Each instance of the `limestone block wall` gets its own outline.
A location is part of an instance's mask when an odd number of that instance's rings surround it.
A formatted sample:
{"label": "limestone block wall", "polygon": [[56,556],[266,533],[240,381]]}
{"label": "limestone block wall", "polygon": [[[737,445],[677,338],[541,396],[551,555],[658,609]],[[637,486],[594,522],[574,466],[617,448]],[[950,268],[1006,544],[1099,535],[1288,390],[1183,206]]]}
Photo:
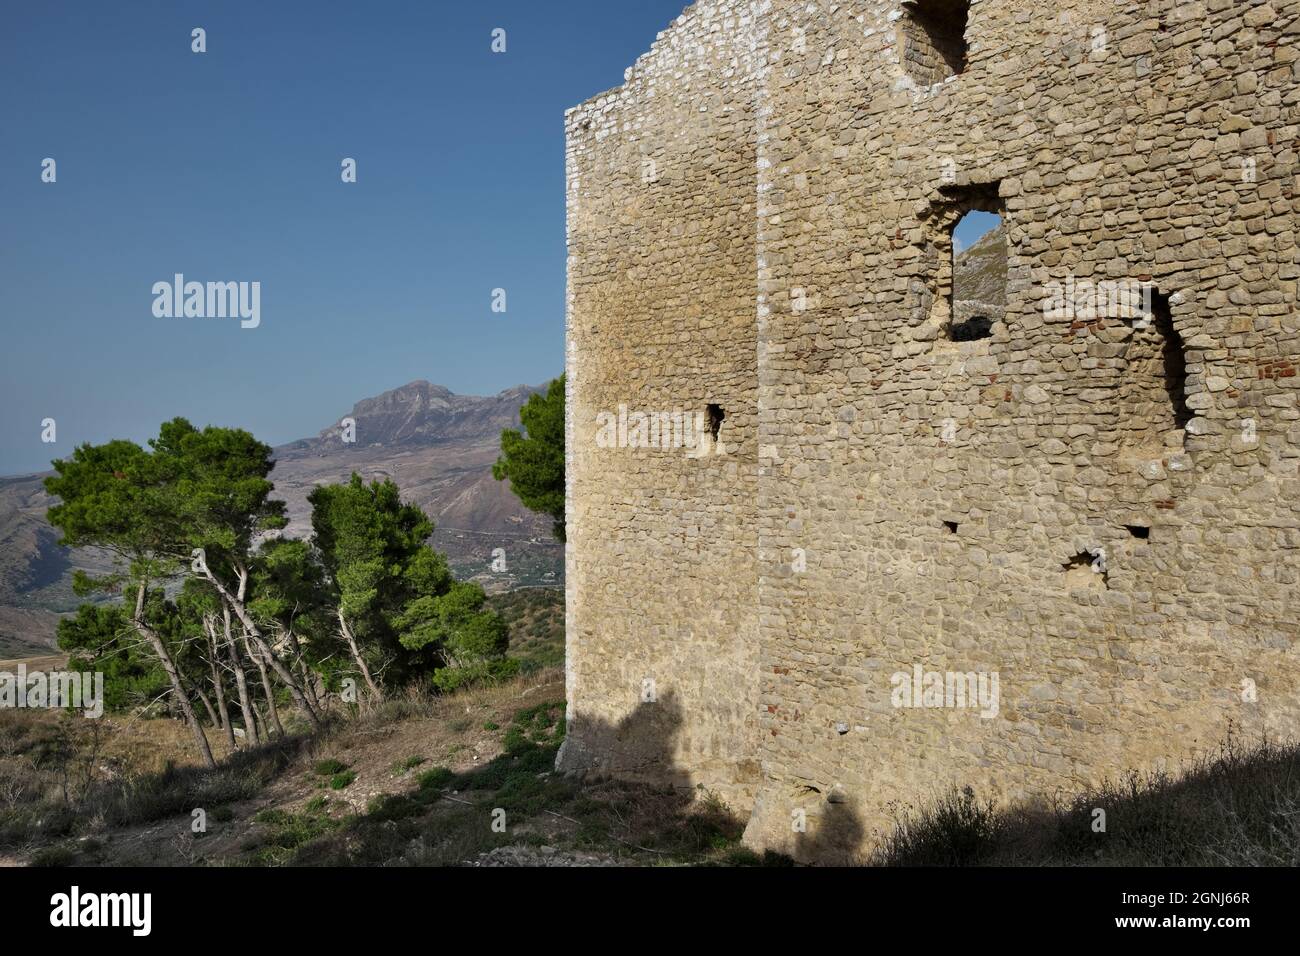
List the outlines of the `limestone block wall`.
{"label": "limestone block wall", "polygon": [[[756,164],[754,140],[760,6],[742,1],[692,6],[628,72],[626,84],[575,109],[567,115],[569,267],[568,362],[569,467],[568,638],[570,729],[560,766],[706,785],[747,807],[757,782],[757,699],[756,342],[754,293]],[[671,427],[637,441],[637,414],[688,424],[694,436],[699,415],[707,435],[691,449]],[[601,415],[617,419],[615,441],[601,435]]]}
{"label": "limestone block wall", "polygon": [[[804,6],[781,7],[809,45],[800,65],[773,65],[766,94],[780,123],[766,145],[778,223],[764,224],[759,254],[776,264],[761,281],[773,310],[766,327],[759,441],[777,452],[762,478],[761,547],[771,558],[760,581],[764,785],[750,833],[757,843],[832,852],[864,846],[889,822],[890,803],[915,804],[954,784],[1010,800],[1043,794],[1217,745],[1228,731],[1297,731],[1296,438],[1294,379],[1269,370],[1293,364],[1296,352],[1294,217],[1296,75],[1276,41],[1296,18],[1256,6],[1167,3],[1033,5],[985,0],[971,5],[967,70],[937,88],[915,88],[901,65],[895,3],[852,4],[810,16]],[[946,342],[935,309],[950,208],[964,196],[995,190],[1009,230],[1008,309],[990,340]],[[1076,280],[1144,283],[1164,294],[1186,363],[1181,399],[1195,415],[1180,430],[1164,379],[1156,317],[1044,315],[1049,284]],[[999,715],[986,720],[969,710],[895,707],[893,674],[922,670],[998,674]],[[812,818],[807,837],[791,831],[792,808]],[[806,572],[789,570],[794,548],[806,549]],[[1072,569],[1104,554],[1105,573]],[[1243,182],[1242,158],[1257,159],[1255,181]],[[1254,418],[1257,441],[1244,444],[1242,419]],[[792,286],[814,305],[796,316]],[[1244,680],[1259,688],[1256,702],[1242,701]]]}
{"label": "limestone block wall", "polygon": [[[1217,748],[1228,736],[1300,735],[1300,479],[1296,213],[1300,106],[1300,0],[971,1],[962,74],[922,87],[907,69],[905,5],[887,0],[739,3],[701,0],[638,67],[708,38],[711,54],[660,72],[653,99],[635,67],[629,87],[570,116],[571,286],[570,703],[579,726],[587,713],[613,733],[574,736],[586,766],[623,761],[636,721],[680,723],[669,763],[678,781],[740,780],[757,760],[757,787],[734,787],[734,807],[754,792],[749,842],[823,860],[866,852],[902,805],[917,805],[956,785],[1004,800],[1032,799]],[[739,452],[700,465],[665,453],[614,456],[592,449],[593,414],[633,393],[640,404],[724,403]],[[964,210],[991,207],[1005,218],[1008,248],[1007,305],[984,340],[950,340],[951,229]],[[900,706],[898,675],[921,671],[998,680],[995,708]],[[627,178],[649,130],[667,155],[685,157],[680,190],[646,194]],[[671,673],[677,704],[656,712],[627,700],[649,672]],[[711,83],[713,128],[695,137],[684,105]],[[621,132],[592,143],[573,123],[586,115],[623,116]],[[745,29],[703,32],[731,16]],[[702,64],[746,61],[730,75]]]}

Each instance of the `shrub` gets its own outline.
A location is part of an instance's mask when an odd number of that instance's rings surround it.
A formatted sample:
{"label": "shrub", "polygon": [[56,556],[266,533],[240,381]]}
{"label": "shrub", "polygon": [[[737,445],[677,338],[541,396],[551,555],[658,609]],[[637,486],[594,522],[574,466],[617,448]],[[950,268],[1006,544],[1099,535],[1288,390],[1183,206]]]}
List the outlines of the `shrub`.
{"label": "shrub", "polygon": [[[871,860],[882,865],[955,865],[1300,866],[1300,745],[1282,747],[1265,741],[1247,749],[1229,738],[1217,756],[1203,756],[1191,762],[1180,775],[1158,770],[1144,774],[1135,772],[1082,793],[1063,803],[1046,806],[1014,806],[995,811],[991,803],[977,803],[971,789],[951,792],[916,816],[905,815]],[[1094,827],[1104,811],[1105,829]]]}
{"label": "shrub", "polygon": [[880,855],[892,865],[907,866],[971,866],[987,862],[1005,828],[991,801],[984,803],[977,802],[973,789],[968,786],[959,791],[955,789],[941,796],[932,807],[917,815],[904,814],[897,824],[895,830],[884,842]]}
{"label": "shrub", "polygon": [[296,850],[304,844],[339,827],[339,822],[320,812],[308,810],[298,813],[292,813],[278,809],[269,809],[258,813],[253,820],[265,827],[266,831],[259,844],[252,847],[256,852],[254,862],[263,865],[280,865],[292,859]]}
{"label": "shrub", "polygon": [[76,858],[76,853],[68,847],[59,845],[41,849],[33,855],[30,862],[31,866],[44,868],[67,867],[72,865]]}
{"label": "shrub", "polygon": [[474,686],[484,686],[497,684],[515,677],[520,673],[520,662],[512,657],[494,660],[483,661],[469,666],[450,668],[442,668],[436,671],[433,677],[433,685],[444,694]]}
{"label": "shrub", "polygon": [[448,768],[439,766],[420,774],[418,782],[421,789],[430,790],[440,790],[450,786],[457,776]]}

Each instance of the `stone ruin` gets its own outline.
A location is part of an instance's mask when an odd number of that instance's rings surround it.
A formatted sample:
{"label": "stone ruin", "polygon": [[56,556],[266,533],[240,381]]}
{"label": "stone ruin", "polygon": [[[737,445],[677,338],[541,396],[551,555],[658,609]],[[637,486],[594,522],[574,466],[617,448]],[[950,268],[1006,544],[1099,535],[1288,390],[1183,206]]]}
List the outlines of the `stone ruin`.
{"label": "stone ruin", "polygon": [[[711,790],[750,818],[746,842],[812,860],[861,859],[891,827],[897,811],[963,786],[1004,803],[1036,800],[1215,750],[1228,738],[1295,737],[1300,730],[1300,360],[1296,224],[1300,101],[1300,0],[699,0],[627,71],[624,84],[568,111],[567,682],[570,728],[559,767]],[[1004,288],[976,308],[955,291],[954,227],[972,210],[999,216]]]}

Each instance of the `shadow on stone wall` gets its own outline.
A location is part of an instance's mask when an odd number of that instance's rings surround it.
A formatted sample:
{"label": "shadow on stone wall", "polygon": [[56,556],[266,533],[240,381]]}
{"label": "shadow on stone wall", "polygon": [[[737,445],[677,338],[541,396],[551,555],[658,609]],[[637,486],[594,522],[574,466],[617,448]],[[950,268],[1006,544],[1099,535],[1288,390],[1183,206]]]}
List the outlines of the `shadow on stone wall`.
{"label": "shadow on stone wall", "polygon": [[[555,764],[558,770],[589,780],[606,777],[658,786],[670,786],[680,791],[681,801],[675,812],[684,814],[699,792],[691,774],[677,763],[678,740],[684,720],[681,703],[670,692],[655,702],[642,702],[615,724],[580,712],[573,718]],[[772,824],[777,827],[788,826],[788,840],[768,831],[755,850],[770,849],[804,863],[835,866],[859,865],[864,861],[863,844],[865,829],[856,800],[838,791],[829,799],[824,795],[814,806],[805,806],[806,831],[797,831],[793,812]],[[749,816],[750,807],[730,807],[742,825]]]}
{"label": "shadow on stone wall", "polygon": [[842,795],[837,802],[824,801],[816,818],[809,815],[809,826],[806,832],[796,834],[791,853],[797,861],[830,866],[854,866],[863,864],[863,842],[865,830],[856,800]]}
{"label": "shadow on stone wall", "polygon": [[555,765],[558,771],[582,776],[607,775],[617,778],[644,781],[688,789],[692,786],[690,775],[676,764],[677,739],[683,722],[682,709],[674,693],[666,693],[654,702],[640,701],[631,712],[615,724],[587,714],[579,713],[572,717]]}

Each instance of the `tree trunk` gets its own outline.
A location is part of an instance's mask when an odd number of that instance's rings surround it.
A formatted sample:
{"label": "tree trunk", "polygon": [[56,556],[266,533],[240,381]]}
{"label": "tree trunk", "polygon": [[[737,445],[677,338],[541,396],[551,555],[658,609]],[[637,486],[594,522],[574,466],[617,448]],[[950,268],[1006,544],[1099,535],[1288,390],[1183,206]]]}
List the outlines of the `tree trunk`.
{"label": "tree trunk", "polygon": [[265,662],[260,655],[254,653],[252,647],[247,644],[247,637],[245,637],[246,647],[249,657],[253,659],[258,669],[272,724],[280,738],[285,735],[284,727],[281,722],[275,702],[273,688],[268,676],[267,668]]}
{"label": "tree trunk", "polygon": [[232,752],[238,747],[229,714],[224,683],[221,673],[219,643],[217,636],[214,615],[204,615],[204,627],[209,640],[210,652],[209,660],[212,672],[213,685],[223,729]]}
{"label": "tree trunk", "polygon": [[233,637],[229,609],[223,609],[223,616],[226,645],[235,677],[237,691],[245,726],[247,744],[259,744],[260,740],[247,686],[246,674],[240,660],[238,648]]}
{"label": "tree trunk", "polygon": [[299,708],[308,719],[314,729],[319,730],[323,728],[323,723],[308,701],[303,691],[290,673],[273,653],[262,635],[245,611],[239,606],[235,606],[242,622],[246,622],[246,628],[251,624],[252,628],[248,633],[282,683],[287,687]]}
{"label": "tree trunk", "polygon": [[299,708],[308,719],[314,729],[319,730],[323,728],[323,723],[311,706],[302,690],[289,672],[272,652],[244,603],[248,577],[246,570],[237,566],[240,581],[238,595],[234,594],[214,576],[204,561],[200,565],[200,572],[220,594],[228,608],[236,614],[246,633],[264,654],[272,669],[289,690]]}
{"label": "tree trunk", "polygon": [[270,738],[270,734],[260,707],[253,701],[253,714],[257,724],[259,739],[261,741],[269,742]]}
{"label": "tree trunk", "polygon": [[360,669],[366,684],[376,700],[382,699],[383,695],[373,679],[370,671],[360,651],[354,635],[346,620],[344,613],[340,608],[338,615],[341,632],[350,647],[353,657]]}
{"label": "tree trunk", "polygon": [[299,678],[303,689],[313,709],[320,710],[320,700],[313,685],[312,676],[303,656],[302,647],[291,625],[285,632],[294,656]]}
{"label": "tree trunk", "polygon": [[216,769],[216,763],[209,744],[188,697],[183,688],[179,673],[171,656],[159,634],[144,621],[144,611],[147,583],[142,581],[138,588],[135,610],[132,623],[139,635],[148,642],[162,665],[170,681],[173,694],[194,737],[205,765],[210,769]]}
{"label": "tree trunk", "polygon": [[308,697],[314,709],[319,710],[321,703],[310,671],[304,660],[298,660],[299,676],[301,680],[304,691]]}
{"label": "tree trunk", "polygon": [[194,687],[194,692],[199,699],[208,715],[211,726],[215,729],[220,729],[220,725],[218,716],[207,696],[197,684]]}

